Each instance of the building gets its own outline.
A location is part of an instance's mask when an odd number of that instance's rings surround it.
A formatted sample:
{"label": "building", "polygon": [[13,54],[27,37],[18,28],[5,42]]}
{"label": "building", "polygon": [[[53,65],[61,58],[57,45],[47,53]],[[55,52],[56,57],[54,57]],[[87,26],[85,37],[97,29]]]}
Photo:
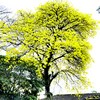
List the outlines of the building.
{"label": "building", "polygon": [[[100,93],[88,93],[84,94],[77,94],[79,95],[73,94],[68,94],[62,95],[58,95],[52,96],[54,97],[50,100],[100,100]],[[41,99],[44,100],[48,100],[46,99]]]}

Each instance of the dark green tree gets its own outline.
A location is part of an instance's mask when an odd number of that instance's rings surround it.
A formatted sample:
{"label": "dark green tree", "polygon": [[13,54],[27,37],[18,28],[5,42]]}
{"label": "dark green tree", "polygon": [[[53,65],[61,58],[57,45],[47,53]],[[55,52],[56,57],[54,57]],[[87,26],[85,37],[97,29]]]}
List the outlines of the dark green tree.
{"label": "dark green tree", "polygon": [[9,59],[5,57],[7,56],[0,56],[0,94],[7,96],[8,99],[9,97],[9,100],[16,98],[18,98],[18,97],[22,100],[30,100],[30,97],[33,100],[35,100],[37,97],[39,92],[42,88],[42,80],[38,77],[37,76],[35,71],[34,66],[33,64],[22,61],[15,57],[8,58],[10,59],[8,60]]}

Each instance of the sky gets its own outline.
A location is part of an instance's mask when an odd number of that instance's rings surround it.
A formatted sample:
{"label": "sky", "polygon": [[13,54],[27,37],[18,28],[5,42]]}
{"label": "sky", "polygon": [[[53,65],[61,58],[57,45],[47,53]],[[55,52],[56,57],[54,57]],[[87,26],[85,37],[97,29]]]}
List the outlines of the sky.
{"label": "sky", "polygon": [[[93,87],[87,91],[89,92],[94,91],[94,90],[98,92],[100,92],[100,78],[99,80],[100,72],[100,30],[97,30],[97,35],[92,39],[90,39],[90,41],[93,46],[92,50],[90,52],[91,55],[94,60],[93,64],[92,62],[90,66],[92,67],[88,69],[88,75],[87,75],[90,79]],[[36,10],[36,6],[37,7],[41,4],[43,4],[49,0],[0,0],[0,5],[4,5],[7,8],[14,13],[18,10],[20,10],[21,9],[30,11],[30,10],[34,11]],[[93,18],[99,20],[100,20],[100,14],[97,14],[99,13],[95,10],[100,6],[100,0],[68,0],[69,3],[74,6],[74,7],[82,12],[90,14],[92,14]],[[60,87],[58,91],[55,90],[55,88],[53,88],[52,92],[56,93],[54,94],[59,93],[65,93],[65,91],[61,91],[60,89],[61,89]],[[62,90],[64,90],[63,88]]]}

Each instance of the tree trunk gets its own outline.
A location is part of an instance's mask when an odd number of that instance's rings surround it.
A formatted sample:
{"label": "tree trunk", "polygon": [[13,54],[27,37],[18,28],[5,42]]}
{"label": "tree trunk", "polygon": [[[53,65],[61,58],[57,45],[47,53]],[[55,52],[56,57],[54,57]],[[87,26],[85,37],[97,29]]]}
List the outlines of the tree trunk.
{"label": "tree trunk", "polygon": [[50,84],[51,84],[50,80],[50,76],[48,70],[48,69],[47,67],[44,71],[44,76],[43,74],[44,78],[43,76],[44,80],[45,90],[45,94],[48,99],[49,100],[53,100],[49,98],[53,97],[52,96],[52,93],[50,91]]}
{"label": "tree trunk", "polygon": [[49,97],[50,99],[50,85],[46,85],[45,88],[45,93],[48,99]]}

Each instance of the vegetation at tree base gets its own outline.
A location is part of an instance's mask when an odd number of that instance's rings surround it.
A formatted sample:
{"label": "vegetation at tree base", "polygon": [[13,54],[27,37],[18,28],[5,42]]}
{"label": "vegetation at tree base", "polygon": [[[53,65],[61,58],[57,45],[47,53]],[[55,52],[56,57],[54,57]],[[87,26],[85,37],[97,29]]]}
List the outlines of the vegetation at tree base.
{"label": "vegetation at tree base", "polygon": [[37,98],[37,95],[40,90],[41,88],[42,90],[42,80],[39,78],[37,76],[35,72],[34,65],[30,63],[26,63],[25,61],[21,61],[20,59],[20,61],[16,58],[12,57],[8,60],[9,59],[4,56],[0,56],[0,94],[3,95],[8,96],[6,97],[10,99],[8,100],[10,100],[14,99],[15,100],[14,98],[18,98],[18,97],[22,100],[30,100],[30,98],[34,100]]}
{"label": "vegetation at tree base", "polygon": [[[81,88],[82,89],[87,86],[89,82],[86,77],[86,70],[89,66],[89,64],[92,60],[89,51],[91,47],[90,43],[88,42],[88,38],[92,37],[95,35],[97,26],[97,22],[95,20],[94,21],[90,15],[81,13],[72,7],[66,2],[47,2],[46,4],[42,5],[37,9],[36,13],[31,13],[23,11],[19,11],[18,16],[15,22],[9,25],[5,24],[4,24],[0,34],[1,49],[5,49],[8,62],[10,64],[9,59],[13,57],[18,59],[18,61],[23,61],[26,63],[24,66],[26,68],[28,63],[33,65],[29,65],[30,69],[30,72],[28,68],[24,69],[23,71],[23,64],[19,65],[18,66],[18,67],[11,66],[10,69],[18,68],[19,69],[21,68],[22,72],[21,74],[25,71],[27,70],[31,73],[31,68],[36,72],[36,76],[42,79],[45,90],[47,97],[51,96],[50,90],[50,86],[53,80],[54,82],[56,78],[65,80],[66,83],[68,87],[72,87],[72,89],[76,90]],[[27,87],[27,84],[30,84],[28,80],[28,82],[29,83],[23,85],[24,87],[23,88]],[[19,80],[15,78],[15,82],[19,81],[21,80]],[[22,85],[24,81],[20,78],[18,78],[22,80]],[[26,78],[25,76],[25,81],[29,79]]]}

